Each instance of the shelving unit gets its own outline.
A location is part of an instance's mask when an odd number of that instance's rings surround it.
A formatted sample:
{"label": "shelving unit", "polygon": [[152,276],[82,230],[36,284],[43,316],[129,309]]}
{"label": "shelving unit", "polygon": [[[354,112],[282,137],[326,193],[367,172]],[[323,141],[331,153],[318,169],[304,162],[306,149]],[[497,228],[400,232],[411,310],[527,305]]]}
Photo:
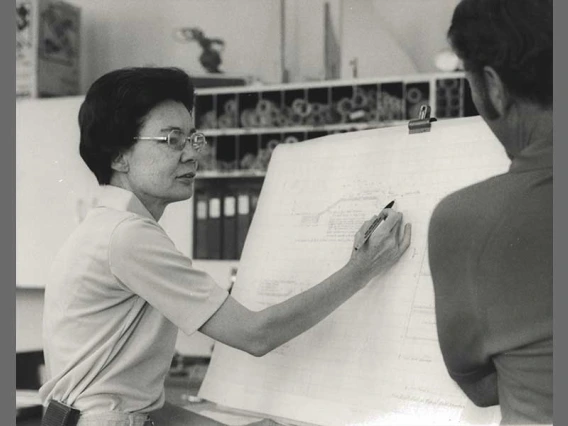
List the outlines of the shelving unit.
{"label": "shelving unit", "polygon": [[236,178],[241,176],[260,175],[266,170],[272,150],[278,143],[294,143],[331,134],[397,125],[417,117],[421,105],[428,104],[432,109],[432,115],[439,119],[469,116],[477,114],[470,97],[464,73],[445,73],[441,74],[425,74],[369,80],[329,81],[312,83],[205,89],[198,90],[196,98],[196,126],[208,136],[209,145],[200,164],[202,178],[225,176]]}
{"label": "shelving unit", "polygon": [[[309,83],[262,86],[246,86],[227,88],[198,89],[196,95],[196,127],[205,133],[208,139],[208,144],[201,157],[196,192],[205,197],[209,194],[215,199],[245,193],[249,187],[259,191],[274,148],[280,143],[296,143],[328,135],[403,124],[416,117],[422,105],[430,105],[433,118],[444,119],[477,115],[463,72],[452,73],[424,74],[385,78],[329,81]],[[225,215],[222,201],[215,201],[212,211],[219,214],[222,223]],[[206,259],[207,255],[201,250],[195,250],[199,240],[194,238],[194,254],[202,253],[195,258]],[[223,246],[225,239],[232,240],[232,229],[227,239],[222,236],[228,233],[221,226],[221,240],[218,244]],[[194,231],[197,225],[197,207],[194,202]],[[227,259],[239,259],[237,254]],[[225,259],[216,255],[215,259]]]}

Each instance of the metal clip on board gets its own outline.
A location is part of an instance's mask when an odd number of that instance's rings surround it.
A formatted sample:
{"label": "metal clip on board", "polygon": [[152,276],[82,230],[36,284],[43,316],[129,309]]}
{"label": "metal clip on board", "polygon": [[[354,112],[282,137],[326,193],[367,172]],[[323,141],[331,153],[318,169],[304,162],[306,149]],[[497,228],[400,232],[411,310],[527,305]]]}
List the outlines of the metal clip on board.
{"label": "metal clip on board", "polygon": [[422,105],[419,112],[419,118],[410,120],[408,124],[409,134],[428,132],[431,130],[431,123],[437,119],[433,117],[430,117],[431,107],[428,105]]}

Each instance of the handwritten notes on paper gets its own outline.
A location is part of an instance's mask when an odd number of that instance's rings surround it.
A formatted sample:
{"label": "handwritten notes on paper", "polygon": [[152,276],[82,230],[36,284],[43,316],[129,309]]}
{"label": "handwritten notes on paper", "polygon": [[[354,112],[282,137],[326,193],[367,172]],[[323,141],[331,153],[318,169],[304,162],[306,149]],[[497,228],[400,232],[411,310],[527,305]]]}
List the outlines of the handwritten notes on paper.
{"label": "handwritten notes on paper", "polygon": [[495,411],[472,408],[464,395],[447,374],[438,346],[433,301],[433,290],[427,257],[427,233],[430,216],[437,202],[450,192],[507,170],[509,163],[502,147],[479,117],[433,122],[432,132],[409,135],[405,126],[330,136],[298,144],[279,146],[274,152],[253,222],[247,237],[233,296],[250,309],[259,310],[282,301],[319,283],[346,263],[352,250],[354,235],[364,221],[376,214],[391,200],[396,199],[395,206],[413,226],[411,246],[396,266],[386,275],[371,282],[330,316],[310,330],[260,359],[217,343],[200,396],[227,407],[288,419],[292,422],[325,425],[370,424],[466,424],[481,421],[491,423]]}

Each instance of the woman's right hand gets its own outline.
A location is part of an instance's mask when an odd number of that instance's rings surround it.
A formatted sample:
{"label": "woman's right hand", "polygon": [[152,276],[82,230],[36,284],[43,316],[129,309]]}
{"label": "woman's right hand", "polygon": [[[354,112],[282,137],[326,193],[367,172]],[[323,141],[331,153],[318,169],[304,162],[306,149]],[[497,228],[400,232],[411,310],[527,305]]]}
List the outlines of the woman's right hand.
{"label": "woman's right hand", "polygon": [[354,242],[354,247],[351,256],[350,263],[369,276],[369,280],[388,271],[400,258],[410,245],[411,237],[411,226],[409,222],[403,226],[403,214],[391,209],[385,209],[381,214],[385,217],[384,221],[378,226],[366,242],[357,251],[355,247],[362,240],[365,232],[373,221],[374,217],[364,223],[356,234]]}

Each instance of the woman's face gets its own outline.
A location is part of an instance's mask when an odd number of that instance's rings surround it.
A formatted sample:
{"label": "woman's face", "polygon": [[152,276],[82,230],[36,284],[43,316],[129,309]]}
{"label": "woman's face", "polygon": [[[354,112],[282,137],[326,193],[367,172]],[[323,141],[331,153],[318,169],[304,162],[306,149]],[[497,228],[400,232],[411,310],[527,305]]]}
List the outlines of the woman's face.
{"label": "woman's face", "polygon": [[[189,199],[193,194],[194,179],[197,168],[197,154],[188,143],[182,151],[177,151],[166,143],[152,140],[139,140],[123,155],[128,164],[127,172],[123,175],[127,188],[137,196],[156,219],[160,217],[168,203]],[[168,100],[157,105],[147,114],[137,136],[144,137],[160,137],[167,136],[172,129],[177,129],[189,136],[193,128],[193,118],[183,104],[176,101]]]}

